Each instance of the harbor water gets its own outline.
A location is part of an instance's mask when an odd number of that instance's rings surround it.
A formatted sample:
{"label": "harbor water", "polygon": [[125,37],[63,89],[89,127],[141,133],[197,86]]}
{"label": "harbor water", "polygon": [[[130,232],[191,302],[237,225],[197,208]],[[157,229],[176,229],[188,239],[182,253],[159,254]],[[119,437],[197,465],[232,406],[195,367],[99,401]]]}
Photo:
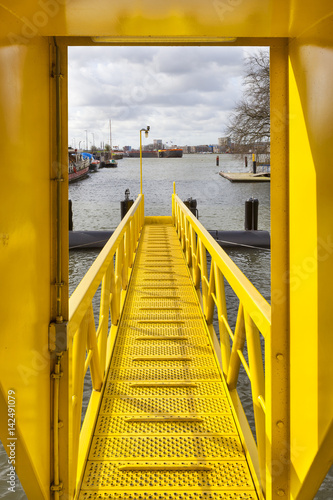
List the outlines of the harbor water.
{"label": "harbor water", "polygon": [[[208,230],[244,230],[245,201],[251,197],[259,199],[259,217],[258,228],[270,231],[270,183],[231,183],[218,174],[219,170],[235,172],[244,172],[244,158],[231,154],[220,155],[219,167],[216,166],[216,154],[189,154],[179,158],[143,158],[143,190],[145,197],[145,215],[171,215],[171,197],[173,190],[173,180],[176,184],[176,192],[183,201],[191,197],[197,200],[200,221]],[[120,222],[120,203],[124,198],[126,188],[130,190],[130,197],[135,200],[140,190],[140,158],[125,158],[118,161],[118,167],[100,169],[85,179],[69,186],[69,197],[72,201],[74,230],[114,230]],[[270,302],[270,251],[246,247],[242,248],[227,249],[229,255],[265,298]],[[98,254],[98,250],[71,250],[69,260],[70,293],[72,293],[95,259]],[[16,493],[8,492],[6,483],[7,459],[2,445],[0,451],[0,498],[11,500],[23,500],[27,498],[17,480]],[[241,383],[238,387],[243,403],[247,409],[252,426],[251,409],[251,391],[245,375],[241,373]],[[228,287],[226,291],[229,322],[234,326],[239,301]],[[333,475],[331,472],[315,498],[319,500],[333,500]]]}

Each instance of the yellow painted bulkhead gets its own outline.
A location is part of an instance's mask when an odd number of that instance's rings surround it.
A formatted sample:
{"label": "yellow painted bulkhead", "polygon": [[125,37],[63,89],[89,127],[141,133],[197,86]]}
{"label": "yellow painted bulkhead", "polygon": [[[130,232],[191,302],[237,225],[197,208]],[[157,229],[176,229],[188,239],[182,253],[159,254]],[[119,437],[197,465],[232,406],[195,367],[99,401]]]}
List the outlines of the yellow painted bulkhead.
{"label": "yellow painted bulkhead", "polygon": [[[244,0],[217,0],[210,3],[182,1],[152,3],[127,1],[112,5],[105,0],[97,5],[89,1],[55,0],[15,3],[5,0],[0,5],[0,78],[1,188],[1,338],[0,362],[1,400],[1,441],[6,442],[6,399],[7,390],[16,387],[19,418],[17,424],[19,457],[17,470],[29,498],[50,498],[51,470],[51,374],[54,362],[48,354],[48,325],[55,318],[56,238],[55,172],[56,144],[55,82],[52,76],[54,61],[54,35],[62,49],[62,169],[64,180],[62,187],[62,207],[64,223],[62,229],[62,297],[63,317],[67,318],[68,257],[67,252],[67,127],[66,44],[92,44],[91,36],[114,36],[117,43],[155,43],[176,43],[167,37],[182,37],[178,43],[217,43],[211,37],[237,37],[237,44],[271,44],[275,46],[275,71],[282,69],[286,83],[278,82],[272,97],[277,125],[272,127],[272,336],[268,344],[266,362],[270,361],[269,388],[281,385],[286,398],[271,408],[268,445],[282,437],[276,434],[277,415],[282,413],[286,420],[283,424],[288,441],[267,466],[268,485],[267,498],[312,498],[328,468],[327,455],[312,476],[313,461],[322,442],[328,443],[332,438],[333,393],[331,389],[333,340],[331,330],[333,312],[330,299],[333,270],[332,246],[333,180],[331,161],[333,154],[333,118],[331,109],[333,66],[333,7],[329,0],[319,2]],[[277,380],[275,364],[281,351],[285,349],[283,375]],[[284,343],[277,342],[279,329],[284,330]],[[69,401],[64,401],[60,412],[65,412]],[[276,487],[282,476],[284,485]]]}
{"label": "yellow painted bulkhead", "polygon": [[19,459],[16,466],[28,495],[30,486],[35,498],[47,498],[50,480],[50,368],[51,362],[48,350],[48,326],[51,314],[51,238],[50,129],[51,118],[50,106],[49,51],[48,39],[38,37],[31,41],[28,46],[12,46],[3,37],[0,42],[0,53],[1,137],[1,256],[0,260],[1,290],[1,340],[0,363],[1,393],[1,441],[7,445],[7,391],[15,388],[16,398],[17,422],[16,431],[19,437],[15,453]]}

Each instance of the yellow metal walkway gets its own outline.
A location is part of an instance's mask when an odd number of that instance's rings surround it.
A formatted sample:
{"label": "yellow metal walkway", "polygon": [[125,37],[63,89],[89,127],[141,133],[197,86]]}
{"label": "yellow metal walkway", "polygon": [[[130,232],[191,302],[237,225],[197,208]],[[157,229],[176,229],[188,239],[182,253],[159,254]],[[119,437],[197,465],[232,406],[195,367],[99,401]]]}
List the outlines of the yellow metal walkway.
{"label": "yellow metal walkway", "polygon": [[122,316],[112,360],[80,492],[79,499],[146,500],[198,500],[257,499],[254,486],[210,341],[195,290],[190,279],[174,226],[148,223],[144,227]]}

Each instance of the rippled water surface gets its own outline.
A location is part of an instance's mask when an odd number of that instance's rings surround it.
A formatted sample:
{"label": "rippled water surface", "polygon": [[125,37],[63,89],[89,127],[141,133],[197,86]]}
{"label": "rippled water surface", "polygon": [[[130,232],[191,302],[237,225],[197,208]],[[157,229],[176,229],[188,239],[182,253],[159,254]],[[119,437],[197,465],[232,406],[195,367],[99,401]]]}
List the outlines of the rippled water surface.
{"label": "rippled water surface", "polygon": [[[173,181],[176,181],[176,193],[184,200],[190,197],[197,199],[200,221],[207,229],[222,230],[237,230],[244,229],[244,201],[252,196],[259,199],[259,229],[270,230],[270,183],[246,184],[231,183],[217,174],[221,171],[244,171],[244,159],[233,155],[220,155],[220,166],[216,167],[216,155],[207,154],[203,155],[185,155],[182,159],[152,158],[143,158],[143,189],[145,196],[145,215],[171,215],[171,196],[173,189]],[[102,169],[90,174],[89,178],[69,186],[69,197],[73,203],[73,214],[74,230],[100,230],[115,229],[120,221],[120,201],[124,199],[125,189],[130,188],[131,198],[135,199],[140,190],[140,166],[138,158],[125,158],[118,161],[118,169]],[[270,302],[270,252],[256,249],[237,249],[227,250],[230,256],[266,299]],[[99,253],[95,250],[85,251],[70,251],[69,273],[70,277],[70,294],[74,290]],[[18,484],[16,494],[8,492],[6,482],[6,456],[2,447],[0,451],[1,470],[0,475],[0,498],[23,500],[26,496]],[[251,418],[251,397],[249,385],[244,374],[241,374],[242,386],[238,389]],[[238,304],[231,289],[227,288],[228,315],[231,324],[235,323]],[[321,500],[333,500],[333,480],[329,479],[322,487],[315,499]]]}

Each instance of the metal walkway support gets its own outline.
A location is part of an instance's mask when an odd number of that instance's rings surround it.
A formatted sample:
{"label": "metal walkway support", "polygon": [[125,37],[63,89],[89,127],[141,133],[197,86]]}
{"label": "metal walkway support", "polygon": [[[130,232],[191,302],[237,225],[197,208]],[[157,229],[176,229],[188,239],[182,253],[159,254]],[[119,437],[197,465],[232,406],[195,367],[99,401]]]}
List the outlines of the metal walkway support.
{"label": "metal walkway support", "polygon": [[123,311],[104,392],[81,487],[80,500],[102,498],[148,500],[258,499],[243,448],[221,370],[188,268],[171,217],[146,218]]}

